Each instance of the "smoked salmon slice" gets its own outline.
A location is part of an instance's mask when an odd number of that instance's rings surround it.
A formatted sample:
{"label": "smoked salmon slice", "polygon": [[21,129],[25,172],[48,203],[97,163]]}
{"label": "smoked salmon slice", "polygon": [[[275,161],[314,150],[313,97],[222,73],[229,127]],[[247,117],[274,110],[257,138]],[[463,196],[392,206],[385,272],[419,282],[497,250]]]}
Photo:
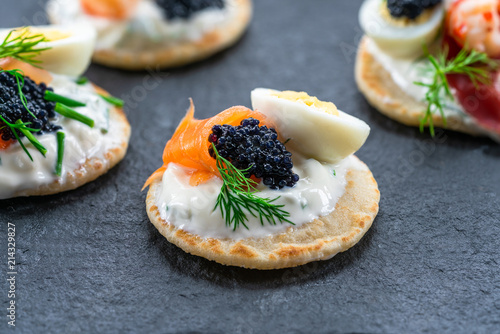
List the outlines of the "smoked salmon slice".
{"label": "smoked salmon slice", "polygon": [[163,154],[163,166],[153,173],[146,182],[143,189],[162,177],[167,168],[169,163],[175,163],[191,169],[190,185],[196,186],[205,182],[215,176],[220,177],[216,164],[216,160],[210,156],[209,151],[210,144],[208,138],[214,125],[222,125],[226,124],[234,126],[240,125],[241,121],[248,118],[254,118],[260,121],[262,125],[272,126],[269,122],[265,123],[266,117],[262,114],[242,106],[236,106],[228,109],[211,118],[203,120],[194,119],[194,106],[192,100],[190,100],[190,107],[186,115],[180,123],[173,136],[166,144]]}
{"label": "smoked salmon slice", "polygon": [[140,0],[80,0],[81,5],[83,9],[87,14],[106,18],[111,19],[121,20],[126,19],[130,17],[134,11],[139,1]]}
{"label": "smoked salmon slice", "polygon": [[5,71],[19,69],[23,74],[23,75],[28,77],[34,81],[38,84],[42,83],[42,82],[49,86],[53,79],[51,74],[46,70],[34,66],[16,59],[9,57],[0,59],[0,70]]}

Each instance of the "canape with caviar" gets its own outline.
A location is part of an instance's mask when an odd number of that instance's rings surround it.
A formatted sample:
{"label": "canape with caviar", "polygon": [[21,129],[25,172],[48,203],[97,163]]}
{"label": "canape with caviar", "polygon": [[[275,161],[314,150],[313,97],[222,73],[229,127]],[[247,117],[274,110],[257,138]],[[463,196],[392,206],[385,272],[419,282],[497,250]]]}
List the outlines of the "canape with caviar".
{"label": "canape with caviar", "polygon": [[125,156],[131,129],[121,108],[122,102],[80,77],[90,62],[96,33],[89,26],[43,26],[0,31],[0,37],[3,41],[0,45],[0,200],[19,196],[46,195],[73,189],[90,181],[105,173]]}
{"label": "canape with caviar", "polygon": [[366,123],[337,109],[333,103],[321,101],[303,92],[281,91],[260,88],[252,92],[253,110],[240,106],[230,108],[211,118],[203,120],[195,120],[193,104],[164,149],[163,166],[151,175],[144,187],[150,186],[146,202],[149,218],[162,235],[185,251],[223,264],[260,269],[273,269],[297,266],[311,261],[328,259],[354,245],[370,227],[378,211],[379,193],[376,182],[367,166],[353,155],[364,143],[370,130]]}
{"label": "canape with caviar", "polygon": [[500,57],[500,0],[365,0],[359,14],[360,23],[366,34],[360,43],[356,63],[356,78],[359,88],[373,106],[388,116],[407,125],[419,126],[421,131],[428,127],[431,134],[435,134],[434,126],[477,135],[489,136],[500,142],[500,93],[498,89],[498,63],[496,59]]}
{"label": "canape with caviar", "polygon": [[94,26],[98,32],[94,61],[109,66],[132,70],[151,68],[179,66],[205,58],[231,45],[242,35],[250,21],[252,10],[251,0],[50,0],[47,8],[51,22],[56,23],[86,22]]}

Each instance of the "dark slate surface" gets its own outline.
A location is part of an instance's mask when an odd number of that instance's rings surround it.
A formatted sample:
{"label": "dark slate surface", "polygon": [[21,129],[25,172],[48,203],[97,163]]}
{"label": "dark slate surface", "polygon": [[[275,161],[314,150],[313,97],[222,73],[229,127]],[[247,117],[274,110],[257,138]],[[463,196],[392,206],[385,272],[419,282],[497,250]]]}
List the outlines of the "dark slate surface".
{"label": "dark slate surface", "polygon": [[[94,65],[87,71],[90,78],[116,95],[130,98],[126,112],[133,126],[132,141],[127,157],[120,165],[98,180],[75,191],[54,196],[0,201],[1,272],[6,275],[7,222],[15,223],[17,254],[17,331],[21,333],[132,332],[152,333],[227,332],[241,333],[288,332],[398,333],[402,332],[483,333],[498,331],[500,327],[500,270],[499,265],[500,209],[500,146],[491,141],[448,132],[441,133],[436,140],[390,120],[371,109],[356,88],[353,77],[354,48],[360,36],[356,12],[361,1],[302,0],[256,1],[255,18],[246,36],[233,48],[207,61],[184,68],[159,74],[127,73]],[[207,117],[235,104],[250,105],[250,90],[258,86],[308,91],[367,121],[373,131],[359,155],[371,168],[380,185],[382,196],[379,214],[372,228],[357,246],[329,261],[309,264],[295,269],[264,272],[225,267],[187,254],[167,242],[148,221],[141,186],[150,173],[161,164],[161,152],[188,106],[188,97],[194,97],[198,117]],[[1,26],[8,27],[29,23],[42,24],[45,20],[40,2],[8,0],[8,10],[0,10]],[[0,294],[2,303],[0,331],[6,332],[7,283],[2,279]]]}

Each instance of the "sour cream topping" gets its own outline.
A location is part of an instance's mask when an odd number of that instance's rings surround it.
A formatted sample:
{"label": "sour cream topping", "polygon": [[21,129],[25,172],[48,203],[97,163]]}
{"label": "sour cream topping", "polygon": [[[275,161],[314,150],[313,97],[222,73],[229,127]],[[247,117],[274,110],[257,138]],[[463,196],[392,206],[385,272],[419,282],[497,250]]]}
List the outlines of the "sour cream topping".
{"label": "sour cream topping", "polygon": [[53,81],[50,86],[58,94],[86,103],[85,107],[73,108],[78,112],[91,118],[95,121],[95,127],[91,128],[83,123],[57,115],[56,119],[50,121],[63,127],[61,131],[65,133],[65,146],[62,173],[61,177],[55,176],[55,168],[57,160],[57,152],[58,146],[55,133],[49,133],[35,136],[48,151],[45,157],[24,137],[22,141],[35,161],[30,160],[28,156],[17,142],[12,144],[5,150],[0,151],[0,199],[10,198],[19,192],[29,189],[36,189],[40,186],[50,184],[58,179],[62,183],[66,182],[68,172],[71,173],[81,167],[87,159],[100,158],[105,164],[104,153],[121,144],[124,130],[119,124],[109,119],[109,113],[111,105],[98,96],[92,84],[78,85],[67,77],[53,74]]}
{"label": "sour cream topping", "polygon": [[122,21],[96,17],[86,14],[82,9],[79,1],[69,0],[54,0],[49,3],[48,12],[54,22],[63,23],[82,22],[91,24],[98,30],[96,49],[110,49],[115,48],[131,50],[142,50],[184,41],[195,41],[200,39],[208,32],[217,28],[232,18],[236,13],[236,5],[234,0],[225,0],[225,8],[208,8],[195,13],[188,19],[176,18],[172,20],[168,20],[164,17],[162,9],[152,0],[146,0],[140,1],[134,14],[129,20]]}
{"label": "sour cream topping", "polygon": [[272,225],[265,222],[263,227],[257,218],[249,215],[248,230],[241,226],[234,232],[231,227],[227,227],[219,209],[213,210],[223,182],[218,178],[213,178],[207,183],[196,186],[190,186],[188,170],[183,166],[171,163],[164,174],[160,186],[155,188],[155,194],[156,204],[163,219],[181,229],[206,238],[230,238],[235,240],[252,237],[258,238],[284,232],[288,229],[294,229],[321,216],[330,214],[335,208],[338,201],[345,192],[347,171],[352,170],[364,170],[368,168],[352,155],[335,165],[320,162],[314,159],[307,159],[292,151],[294,166],[293,171],[301,177],[294,188],[285,187],[281,190],[272,190],[263,185],[259,185],[259,191],[257,195],[264,198],[274,198],[281,196],[275,203],[284,205],[283,209],[291,214],[290,219],[295,225],[287,223]]}

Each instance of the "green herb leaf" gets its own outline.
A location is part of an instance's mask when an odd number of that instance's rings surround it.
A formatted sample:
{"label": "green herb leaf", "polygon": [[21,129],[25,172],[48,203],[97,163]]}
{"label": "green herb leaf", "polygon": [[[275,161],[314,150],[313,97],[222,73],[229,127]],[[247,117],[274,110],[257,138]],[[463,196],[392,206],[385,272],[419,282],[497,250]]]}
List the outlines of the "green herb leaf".
{"label": "green herb leaf", "polygon": [[5,124],[0,130],[6,127],[10,129],[21,146],[32,162],[33,160],[31,155],[24,145],[17,132],[18,131],[24,134],[33,145],[33,146],[39,150],[41,154],[45,156],[47,151],[45,147],[34,137],[32,133],[40,131],[39,129],[33,129],[26,126],[32,124],[28,122],[24,124],[20,119],[15,122],[15,124],[8,122],[5,118],[0,115],[0,121]]}
{"label": "green herb leaf", "polygon": [[101,94],[99,94],[105,101],[117,107],[123,107],[124,105],[124,101],[118,98]]}
{"label": "green herb leaf", "polygon": [[64,153],[65,143],[65,133],[63,132],[57,132],[58,153],[56,166],[55,171],[56,176],[61,176]]}
{"label": "green herb leaf", "polygon": [[60,103],[56,103],[55,110],[58,113],[65,117],[70,118],[85,124],[92,128],[94,127],[94,120]]}
{"label": "green herb leaf", "polygon": [[89,79],[88,81],[88,78],[82,76],[82,77],[79,78],[74,82],[79,85],[83,85],[87,83],[88,83]]}
{"label": "green herb leaf", "polygon": [[294,225],[289,219],[290,214],[282,209],[285,205],[277,205],[273,203],[281,197],[277,197],[273,199],[260,197],[255,195],[257,191],[255,187],[257,183],[244,175],[245,170],[239,170],[226,159],[220,156],[214,144],[212,145],[216,158],[216,164],[223,180],[223,184],[214,209],[220,208],[222,215],[225,220],[226,226],[231,227],[235,230],[242,224],[248,230],[248,226],[244,223],[248,222],[247,212],[254,217],[259,219],[262,226],[264,226],[264,221],[272,225],[277,225],[277,223],[287,223]]}
{"label": "green herb leaf", "polygon": [[44,98],[45,100],[54,102],[58,102],[65,105],[69,107],[82,107],[86,106],[86,104],[82,102],[71,99],[57,94],[49,90],[46,90]]}
{"label": "green herb leaf", "polygon": [[29,28],[25,27],[26,28],[15,29],[9,32],[8,34],[0,45],[0,58],[11,57],[32,65],[36,67],[40,67],[38,64],[42,62],[34,58],[42,52],[51,48],[49,47],[41,48],[37,48],[37,44],[50,41],[42,34],[36,34],[32,35]]}
{"label": "green herb leaf", "polygon": [[420,130],[422,133],[427,125],[432,136],[434,136],[435,132],[433,120],[433,115],[437,110],[442,117],[444,125],[446,126],[446,117],[444,111],[445,98],[454,100],[446,75],[451,74],[463,74],[468,76],[474,85],[491,83],[490,72],[498,67],[498,63],[489,58],[486,54],[473,50],[469,52],[464,48],[459,52],[455,58],[451,60],[447,60],[448,51],[446,50],[436,56],[431,55],[425,45],[424,47],[425,56],[430,63],[428,72],[432,78],[432,83],[418,82],[414,82],[415,85],[421,86],[427,88],[425,99],[427,106],[424,116],[420,119]]}
{"label": "green herb leaf", "polygon": [[19,127],[16,128],[23,133],[34,147],[45,157],[46,152],[47,154],[47,149],[36,139],[32,133],[32,132],[36,132],[40,130],[38,130],[27,128],[25,125],[28,123],[24,123],[20,120],[17,120],[15,124]]}

